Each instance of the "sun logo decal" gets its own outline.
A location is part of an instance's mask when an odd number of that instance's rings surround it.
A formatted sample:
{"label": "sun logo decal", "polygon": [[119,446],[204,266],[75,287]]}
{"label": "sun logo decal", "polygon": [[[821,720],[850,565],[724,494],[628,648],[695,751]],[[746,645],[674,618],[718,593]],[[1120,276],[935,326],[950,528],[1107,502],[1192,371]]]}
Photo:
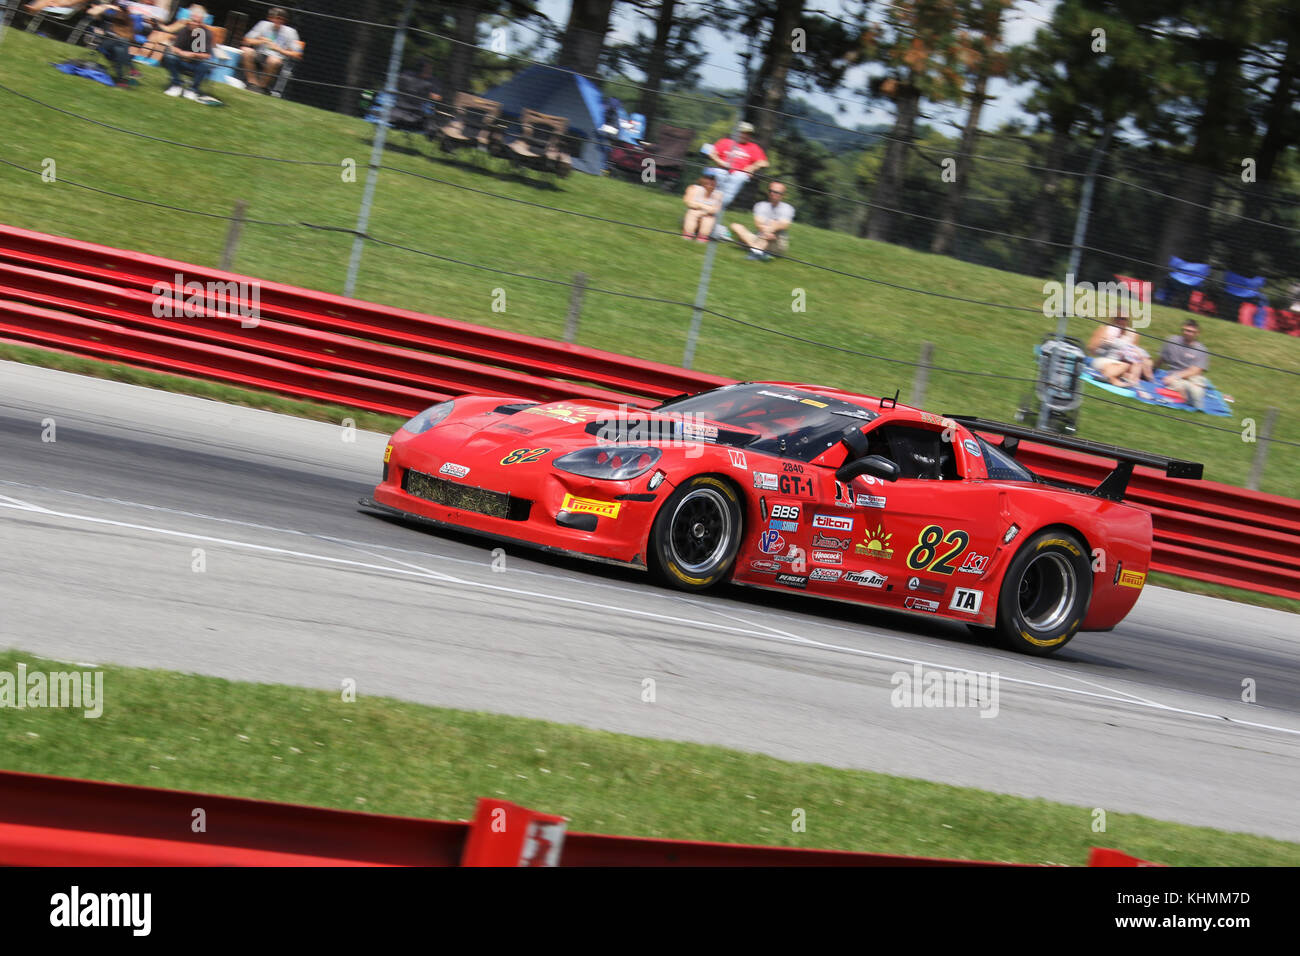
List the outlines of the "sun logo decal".
{"label": "sun logo decal", "polygon": [[866,529],[863,542],[857,545],[855,549],[857,553],[872,558],[884,560],[891,560],[894,552],[891,546],[892,538],[892,533],[886,532],[882,525],[878,525],[875,530]]}

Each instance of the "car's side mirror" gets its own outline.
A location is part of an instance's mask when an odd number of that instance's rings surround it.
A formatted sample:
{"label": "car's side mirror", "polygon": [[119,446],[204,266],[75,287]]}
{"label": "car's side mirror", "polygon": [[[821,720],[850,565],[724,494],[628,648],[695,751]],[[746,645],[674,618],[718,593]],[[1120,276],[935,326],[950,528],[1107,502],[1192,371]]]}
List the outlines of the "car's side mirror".
{"label": "car's side mirror", "polygon": [[836,477],[838,481],[850,482],[859,475],[867,474],[883,480],[892,482],[899,479],[901,472],[899,466],[894,462],[878,454],[849,460],[836,471]]}

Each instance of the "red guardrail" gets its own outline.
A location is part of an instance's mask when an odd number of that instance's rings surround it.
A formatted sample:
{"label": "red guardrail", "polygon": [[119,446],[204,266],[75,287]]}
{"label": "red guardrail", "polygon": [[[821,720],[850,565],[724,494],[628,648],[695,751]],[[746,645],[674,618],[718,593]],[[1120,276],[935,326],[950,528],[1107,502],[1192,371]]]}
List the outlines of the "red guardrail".
{"label": "red guardrail", "polygon": [[[345,298],[171,260],[0,225],[0,338],[311,399],[406,416],[451,395],[482,390],[542,401],[566,398],[613,401],[648,406],[674,395],[728,384],[732,380],[620,355]],[[1300,502],[1217,483],[1178,481],[1139,467],[1130,484],[1129,501],[1153,514],[1155,571],[1300,599]],[[244,328],[235,301],[218,291],[215,301],[226,314],[176,319],[153,314],[159,293],[172,294],[179,274],[182,283],[257,284],[258,326]],[[1022,442],[1018,457],[1047,477],[1095,485],[1110,467],[1106,462],[1062,450]]]}
{"label": "red guardrail", "polygon": [[[0,866],[262,866],[351,865],[379,866],[540,865],[543,861],[526,856],[523,846],[529,823],[561,819],[495,800],[481,800],[474,822],[443,821],[356,812],[0,770]],[[855,852],[626,837],[584,833],[564,833],[557,862],[563,866],[1000,866],[1009,864]]]}

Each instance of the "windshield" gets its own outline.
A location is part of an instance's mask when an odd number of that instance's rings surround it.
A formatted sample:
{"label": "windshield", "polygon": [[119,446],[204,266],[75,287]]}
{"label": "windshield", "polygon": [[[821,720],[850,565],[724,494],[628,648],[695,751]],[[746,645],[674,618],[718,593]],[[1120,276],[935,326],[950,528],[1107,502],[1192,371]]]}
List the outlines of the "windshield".
{"label": "windshield", "polygon": [[712,421],[757,433],[757,437],[736,433],[719,433],[719,443],[738,445],[773,454],[811,462],[842,438],[846,428],[861,428],[878,414],[846,401],[786,387],[754,383],[744,383],[666,402],[654,411],[690,414]]}

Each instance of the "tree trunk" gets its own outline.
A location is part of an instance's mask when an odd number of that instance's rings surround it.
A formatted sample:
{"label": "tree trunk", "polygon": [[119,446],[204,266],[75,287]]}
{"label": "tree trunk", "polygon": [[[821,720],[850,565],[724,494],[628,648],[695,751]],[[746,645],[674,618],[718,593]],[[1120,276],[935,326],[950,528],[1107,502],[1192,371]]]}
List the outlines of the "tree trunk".
{"label": "tree trunk", "polygon": [[938,228],[931,245],[931,253],[948,255],[956,233],[957,221],[973,167],[972,155],[975,151],[979,136],[979,124],[983,106],[987,98],[986,92],[989,76],[986,67],[977,74],[971,97],[967,120],[963,129],[960,144],[961,155],[956,164],[955,179],[950,184],[943,212],[943,219]]}
{"label": "tree trunk", "polygon": [[645,117],[645,138],[650,140],[657,115],[660,89],[662,84],[664,65],[674,20],[676,0],[661,0],[656,23],[656,30],[650,54],[645,85],[638,103],[638,109]]}
{"label": "tree trunk", "polygon": [[782,118],[780,114],[785,104],[789,70],[794,53],[793,31],[798,27],[803,15],[804,0],[778,0],[758,77],[752,88],[751,101],[746,104],[746,118],[755,125],[755,138],[764,148],[769,147]]}
{"label": "tree trunk", "polygon": [[561,40],[561,47],[557,60],[557,66],[585,75],[596,76],[606,34],[609,28],[614,0],[572,0],[569,19]]}
{"label": "tree trunk", "polygon": [[[359,90],[354,88],[362,86],[365,79],[366,61],[374,29],[364,23],[349,24],[354,29],[354,40],[351,44],[345,69],[344,88],[339,91],[338,111],[350,115],[356,115],[359,101]],[[377,0],[362,0],[360,7],[353,13],[357,18],[364,21],[374,22],[377,18]]]}
{"label": "tree trunk", "polygon": [[896,118],[882,163],[880,174],[872,194],[872,205],[868,213],[863,232],[866,238],[890,242],[898,215],[890,210],[899,207],[901,190],[909,151],[914,137],[915,121],[919,111],[920,91],[910,81],[899,86],[895,99]]}
{"label": "tree trunk", "polygon": [[1070,138],[1070,128],[1055,130],[1049,143],[1040,193],[1034,205],[1034,213],[1029,234],[1032,240],[1024,258],[1026,274],[1044,276],[1052,266],[1058,255],[1057,247],[1051,246],[1058,213],[1063,203],[1060,172]]}
{"label": "tree trunk", "polygon": [[1283,61],[1278,71],[1274,88],[1264,115],[1265,130],[1256,153],[1256,183],[1246,194],[1244,213],[1248,220],[1242,224],[1252,236],[1250,272],[1260,271],[1267,260],[1267,252],[1281,237],[1278,229],[1251,220],[1275,221],[1269,212],[1275,208],[1270,187],[1277,161],[1289,146],[1295,143],[1295,121],[1292,115],[1295,96],[1294,88],[1300,63],[1300,41],[1293,32],[1288,38]]}
{"label": "tree trunk", "polygon": [[470,92],[479,23],[482,9],[479,0],[467,0],[464,4],[455,8],[454,19],[454,35],[456,42],[452,44],[447,69],[443,94],[445,103],[450,106],[458,92]]}
{"label": "tree trunk", "polygon": [[1210,209],[1214,192],[1214,176],[1225,171],[1224,166],[1229,157],[1229,129],[1236,126],[1242,47],[1224,42],[1219,44],[1220,53],[1215,61],[1204,106],[1196,128],[1196,141],[1190,158],[1191,166],[1178,193],[1180,201],[1171,201],[1158,249],[1158,262],[1165,263],[1174,255],[1189,261],[1204,261],[1210,249]]}

